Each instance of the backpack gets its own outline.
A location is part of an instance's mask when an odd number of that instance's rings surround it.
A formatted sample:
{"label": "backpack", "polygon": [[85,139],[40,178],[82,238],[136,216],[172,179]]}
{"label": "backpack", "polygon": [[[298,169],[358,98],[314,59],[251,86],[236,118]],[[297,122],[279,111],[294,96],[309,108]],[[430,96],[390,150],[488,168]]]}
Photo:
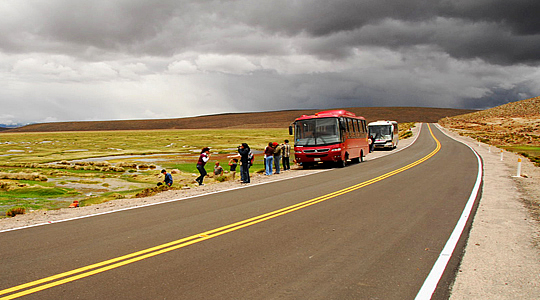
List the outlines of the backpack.
{"label": "backpack", "polygon": [[250,151],[248,155],[248,165],[251,166],[253,165],[254,161],[254,154]]}

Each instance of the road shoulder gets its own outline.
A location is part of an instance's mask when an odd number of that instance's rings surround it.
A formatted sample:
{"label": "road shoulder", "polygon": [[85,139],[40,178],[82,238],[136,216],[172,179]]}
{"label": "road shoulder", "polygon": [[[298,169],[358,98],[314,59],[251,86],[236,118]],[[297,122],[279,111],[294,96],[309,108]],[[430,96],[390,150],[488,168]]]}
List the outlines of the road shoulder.
{"label": "road shoulder", "polygon": [[538,246],[539,223],[535,219],[525,205],[525,201],[540,194],[540,170],[527,160],[522,162],[522,173],[527,177],[512,177],[517,175],[518,155],[503,150],[501,161],[501,150],[465,137],[460,136],[453,132],[442,129],[450,136],[470,146],[482,157],[484,168],[483,189],[478,209],[474,218],[464,255],[449,299],[540,299],[540,252]]}

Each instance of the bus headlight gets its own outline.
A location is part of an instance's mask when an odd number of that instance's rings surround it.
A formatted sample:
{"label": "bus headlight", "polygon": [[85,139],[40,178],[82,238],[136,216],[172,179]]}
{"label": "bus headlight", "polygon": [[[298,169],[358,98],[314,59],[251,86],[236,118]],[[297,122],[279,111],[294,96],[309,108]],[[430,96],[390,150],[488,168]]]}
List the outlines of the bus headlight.
{"label": "bus headlight", "polygon": [[335,152],[343,150],[340,148],[334,148],[330,150],[332,151],[330,152]]}
{"label": "bus headlight", "polygon": [[295,153],[300,154],[303,152],[300,150],[295,150]]}

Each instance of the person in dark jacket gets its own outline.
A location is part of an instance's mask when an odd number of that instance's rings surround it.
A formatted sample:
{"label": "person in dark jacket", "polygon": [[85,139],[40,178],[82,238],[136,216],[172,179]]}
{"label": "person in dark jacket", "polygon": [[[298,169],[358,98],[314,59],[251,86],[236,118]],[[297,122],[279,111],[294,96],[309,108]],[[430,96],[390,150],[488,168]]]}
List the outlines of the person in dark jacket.
{"label": "person in dark jacket", "polygon": [[274,150],[273,155],[274,164],[275,170],[275,174],[279,174],[280,172],[280,164],[281,160],[282,148],[277,142],[274,142],[273,145]]}
{"label": "person in dark jacket", "polygon": [[250,149],[247,143],[242,143],[238,148],[238,152],[241,156],[240,160],[241,164],[240,166],[241,180],[242,183],[250,183],[250,179],[249,170],[250,164],[249,157]]}
{"label": "person in dark jacket", "polygon": [[271,143],[270,141],[267,147],[266,147],[264,152],[265,164],[265,175],[272,175],[272,168],[274,149],[272,141]]}
{"label": "person in dark jacket", "polygon": [[198,162],[197,161],[197,166],[196,166],[200,174],[200,176],[195,180],[200,184],[198,185],[203,185],[203,182],[204,178],[207,174],[207,173],[204,167],[206,163],[210,158],[210,150],[208,147],[204,147],[201,151]]}

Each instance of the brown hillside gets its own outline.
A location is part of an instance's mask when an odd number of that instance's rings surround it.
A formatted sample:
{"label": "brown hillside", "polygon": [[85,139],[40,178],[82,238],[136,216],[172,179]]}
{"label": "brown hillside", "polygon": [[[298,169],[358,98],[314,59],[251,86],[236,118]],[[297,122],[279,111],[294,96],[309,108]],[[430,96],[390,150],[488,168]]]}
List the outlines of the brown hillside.
{"label": "brown hillside", "polygon": [[540,97],[537,97],[510,103],[486,110],[468,114],[441,119],[439,123],[444,126],[455,130],[461,134],[470,136],[483,142],[498,146],[510,147],[521,146],[540,147]]}
{"label": "brown hillside", "polygon": [[[140,130],[221,128],[237,128],[241,127],[254,128],[285,128],[298,117],[305,114],[313,114],[322,110],[290,110],[281,111],[250,113],[233,113],[184,118],[168,119],[133,120],[109,121],[60,122],[35,124],[9,130],[3,132],[40,132],[63,131],[92,131],[115,130]],[[401,123],[406,122],[420,122],[433,123],[444,117],[454,116],[474,112],[474,110],[439,108],[399,107],[358,107],[345,109],[364,117],[368,122],[386,119],[395,120]]]}

